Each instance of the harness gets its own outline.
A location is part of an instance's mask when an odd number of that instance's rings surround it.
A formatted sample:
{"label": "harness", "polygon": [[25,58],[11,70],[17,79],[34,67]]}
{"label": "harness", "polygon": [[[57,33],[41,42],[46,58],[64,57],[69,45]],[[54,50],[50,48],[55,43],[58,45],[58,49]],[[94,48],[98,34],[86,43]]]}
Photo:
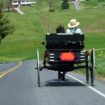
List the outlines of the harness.
{"label": "harness", "polygon": [[71,33],[74,34],[75,34],[75,33],[77,29],[78,28],[70,28]]}

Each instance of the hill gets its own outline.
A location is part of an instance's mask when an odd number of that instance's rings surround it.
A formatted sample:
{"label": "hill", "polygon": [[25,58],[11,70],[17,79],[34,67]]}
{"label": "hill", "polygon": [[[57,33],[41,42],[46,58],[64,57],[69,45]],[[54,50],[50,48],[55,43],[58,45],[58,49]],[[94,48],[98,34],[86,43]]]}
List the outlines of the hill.
{"label": "hill", "polygon": [[105,45],[105,2],[96,2],[96,0],[90,1],[85,1],[80,3],[81,8],[80,11],[76,11],[73,5],[74,4],[70,4],[70,8],[66,10],[62,10],[61,8],[61,4],[60,0],[58,0],[55,2],[54,3],[55,12],[49,12],[49,5],[47,1],[48,0],[42,1],[41,0],[39,1],[41,2],[31,6],[32,7],[27,6],[21,7],[22,11],[26,14],[22,15],[18,14],[14,12],[6,12],[5,15],[7,15],[11,22],[12,23],[13,23],[15,27],[15,31],[13,35],[10,35],[3,40],[1,45],[0,46],[0,62],[16,61],[23,60],[31,59],[35,59],[35,54],[36,48],[40,48],[41,58],[44,50],[44,49],[41,43],[44,39],[45,35],[48,31],[51,32],[55,32],[56,27],[60,24],[63,24],[66,30],[67,26],[67,25],[70,19],[75,18],[79,21],[80,21],[80,26],[83,31],[85,34],[85,49],[89,49],[94,48],[99,50],[96,50],[96,59],[97,73],[103,74],[105,75],[104,67],[105,63],[104,58],[105,60],[105,49],[104,51]]}

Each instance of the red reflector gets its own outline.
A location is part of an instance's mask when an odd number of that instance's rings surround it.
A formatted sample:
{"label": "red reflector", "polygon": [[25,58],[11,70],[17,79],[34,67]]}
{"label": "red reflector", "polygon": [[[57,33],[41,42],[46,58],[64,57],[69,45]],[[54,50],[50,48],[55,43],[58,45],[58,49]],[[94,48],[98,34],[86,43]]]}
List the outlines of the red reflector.
{"label": "red reflector", "polygon": [[75,56],[73,52],[65,52],[61,53],[60,57],[61,61],[73,61],[75,58]]}

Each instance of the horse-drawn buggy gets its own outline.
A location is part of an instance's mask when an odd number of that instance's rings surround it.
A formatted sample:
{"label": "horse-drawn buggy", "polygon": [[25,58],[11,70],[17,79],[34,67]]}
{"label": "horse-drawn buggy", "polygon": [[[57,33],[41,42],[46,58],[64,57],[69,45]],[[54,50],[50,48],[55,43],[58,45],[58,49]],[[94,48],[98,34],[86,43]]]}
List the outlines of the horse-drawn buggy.
{"label": "horse-drawn buggy", "polygon": [[[74,70],[79,69],[85,68],[86,74],[86,83],[90,83],[88,82],[91,81],[91,84],[93,87],[94,83],[94,78],[95,60],[95,53],[94,49],[89,50],[84,50],[84,33],[83,35],[79,34],[70,35],[66,33],[47,33],[45,37],[44,46],[46,50],[45,49],[44,55],[43,62],[44,63],[40,64],[39,54],[39,50],[37,48],[37,65],[38,81],[38,85],[40,88],[40,71],[44,69],[52,70],[57,71],[58,71],[58,79],[63,80],[64,82],[66,73]],[[90,76],[90,80],[89,79]]]}

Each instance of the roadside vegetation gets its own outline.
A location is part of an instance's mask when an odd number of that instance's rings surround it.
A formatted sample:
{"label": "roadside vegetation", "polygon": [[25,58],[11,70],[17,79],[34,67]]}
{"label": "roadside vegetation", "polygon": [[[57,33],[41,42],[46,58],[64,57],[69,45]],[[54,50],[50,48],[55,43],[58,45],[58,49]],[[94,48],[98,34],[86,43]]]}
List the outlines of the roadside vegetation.
{"label": "roadside vegetation", "polygon": [[10,24],[8,17],[4,15],[3,10],[3,5],[4,4],[0,3],[0,43],[1,45],[1,41],[8,35],[13,33],[14,29],[14,28],[12,24]]}
{"label": "roadside vegetation", "polygon": [[55,32],[56,27],[61,24],[64,25],[65,29],[67,28],[67,25],[70,19],[75,18],[79,21],[80,21],[80,27],[83,31],[85,34],[85,49],[90,49],[95,48],[96,50],[96,74],[100,74],[105,77],[105,67],[104,69],[105,63],[105,17],[105,2],[103,1],[99,2],[99,0],[90,0],[82,2],[81,1],[80,7],[80,11],[76,11],[72,3],[69,8],[70,9],[62,9],[61,6],[61,0],[56,0],[53,5],[54,5],[54,12],[49,12],[49,5],[48,0],[38,0],[41,2],[39,3],[33,4],[31,7],[29,6],[20,7],[22,11],[26,14],[22,15],[21,15],[15,12],[5,12],[5,15],[7,15],[14,26],[15,28],[15,32],[11,35],[7,36],[2,42],[0,46],[0,62],[4,62],[17,61],[22,60],[35,59],[36,55],[35,56],[37,47],[38,49],[39,47],[40,51],[41,60],[44,50],[43,44],[42,46],[41,43],[44,39],[46,33],[49,32]]}

